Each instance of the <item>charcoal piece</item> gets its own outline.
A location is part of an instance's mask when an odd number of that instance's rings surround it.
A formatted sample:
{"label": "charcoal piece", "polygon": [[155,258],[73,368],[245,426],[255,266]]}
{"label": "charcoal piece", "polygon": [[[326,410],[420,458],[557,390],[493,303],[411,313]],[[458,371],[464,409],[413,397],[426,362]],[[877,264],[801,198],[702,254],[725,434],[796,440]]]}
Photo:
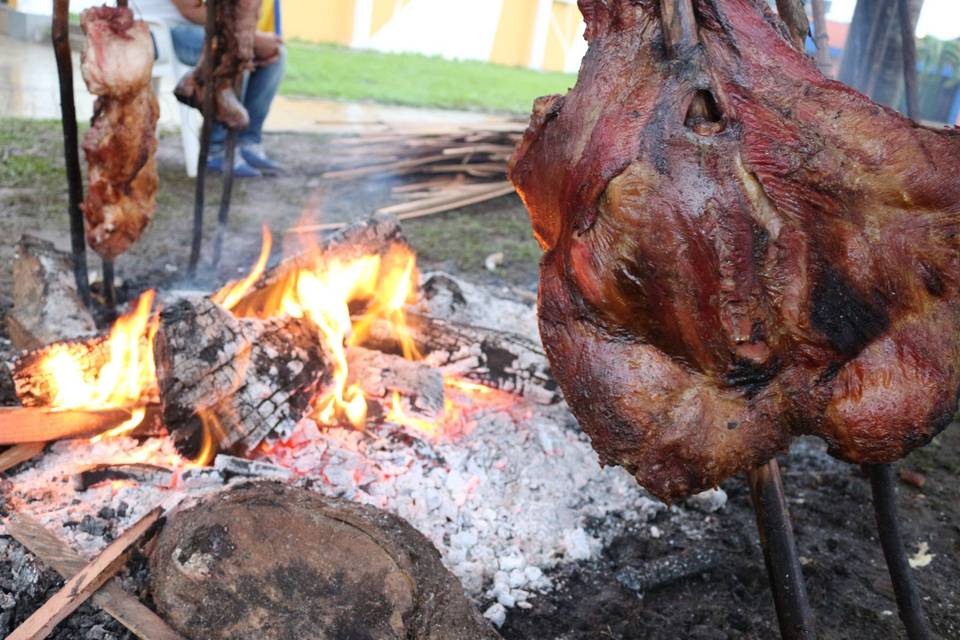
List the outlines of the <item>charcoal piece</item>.
{"label": "charcoal piece", "polygon": [[154,343],[156,368],[165,424],[173,434],[179,448],[190,456],[203,446],[204,433],[212,436],[218,449],[247,453],[272,431],[285,436],[310,409],[311,400],[329,382],[331,361],[309,320],[287,317],[265,320],[234,317],[231,313],[210,300],[180,301],[164,309]]}

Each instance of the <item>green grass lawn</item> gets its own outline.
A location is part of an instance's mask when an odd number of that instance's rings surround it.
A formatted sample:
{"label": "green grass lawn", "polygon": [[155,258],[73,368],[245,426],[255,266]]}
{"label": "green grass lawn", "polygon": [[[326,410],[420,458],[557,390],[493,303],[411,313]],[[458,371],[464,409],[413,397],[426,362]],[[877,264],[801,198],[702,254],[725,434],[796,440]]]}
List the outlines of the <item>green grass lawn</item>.
{"label": "green grass lawn", "polygon": [[542,95],[565,92],[576,82],[573,74],[551,73],[471,61],[454,61],[414,54],[389,54],[351,49],[330,45],[322,45],[294,42],[288,44],[288,63],[286,76],[279,92],[286,95],[319,97],[343,100],[364,100],[413,106],[508,112],[523,114],[529,113],[534,99]]}

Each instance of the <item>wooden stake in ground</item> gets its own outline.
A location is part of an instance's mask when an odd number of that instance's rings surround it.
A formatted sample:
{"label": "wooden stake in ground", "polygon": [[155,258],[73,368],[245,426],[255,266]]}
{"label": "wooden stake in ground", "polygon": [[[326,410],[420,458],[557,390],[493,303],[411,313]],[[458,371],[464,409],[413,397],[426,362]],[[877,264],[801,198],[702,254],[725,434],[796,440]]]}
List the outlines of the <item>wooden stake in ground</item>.
{"label": "wooden stake in ground", "polygon": [[829,77],[833,77],[830,51],[829,44],[829,39],[825,14],[825,0],[811,0],[811,4],[814,24],[815,40],[817,51],[816,58],[818,67],[823,74]]}
{"label": "wooden stake in ground", "polygon": [[66,171],[68,183],[68,210],[69,214],[74,275],[78,292],[87,307],[92,305],[87,270],[83,214],[80,208],[83,192],[79,155],[79,146],[73,86],[73,72],[69,36],[69,0],[55,0],[52,22],[52,39],[58,70]]}
{"label": "wooden stake in ground", "polygon": [[[230,130],[227,135],[224,153],[223,176],[221,199],[218,215],[218,223],[214,245],[213,264],[215,268],[219,266],[222,254],[222,248],[228,220],[231,203],[234,178],[234,165],[238,135],[236,131]],[[238,85],[243,84],[241,79]]]}
{"label": "wooden stake in ground", "polygon": [[100,555],[65,583],[62,589],[8,636],[6,640],[38,640],[44,638],[64,619],[84,602],[113,576],[122,566],[128,550],[159,520],[162,510],[158,507],[149,513],[108,546]]}
{"label": "wooden stake in ground", "polygon": [[[91,597],[91,602],[109,614],[142,640],[183,640],[182,636],[169,627],[162,619],[133,595],[124,590],[119,579],[113,578]],[[16,514],[6,524],[6,531],[44,563],[69,580],[85,568],[87,561],[33,518],[24,514]]]}
{"label": "wooden stake in ground", "polygon": [[898,0],[898,9],[901,32],[903,69],[906,98],[906,110],[909,117],[917,122],[920,118],[919,95],[917,69],[915,32],[916,28],[911,12],[909,0]]}

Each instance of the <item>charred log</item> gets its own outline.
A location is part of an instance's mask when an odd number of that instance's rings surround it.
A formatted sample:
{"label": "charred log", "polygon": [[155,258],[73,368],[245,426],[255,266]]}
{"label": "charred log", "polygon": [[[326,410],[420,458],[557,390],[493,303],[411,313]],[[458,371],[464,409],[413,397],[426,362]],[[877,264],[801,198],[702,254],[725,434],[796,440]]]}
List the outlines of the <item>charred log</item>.
{"label": "charred log", "polygon": [[178,446],[186,454],[193,455],[202,447],[204,437],[212,437],[217,449],[248,452],[270,433],[286,434],[309,409],[311,399],[329,380],[329,358],[308,321],[289,317],[266,320],[237,318],[214,302],[202,299],[197,301],[181,300],[163,311],[154,344],[157,375],[166,426],[173,433]]}
{"label": "charred log", "polygon": [[[428,364],[438,367],[446,373],[459,375],[478,383],[526,397],[540,404],[551,404],[560,400],[560,391],[552,377],[544,351],[538,344],[519,335],[437,319],[424,315],[407,312],[411,337]],[[388,352],[399,352],[400,345],[392,328],[386,322],[374,322],[364,345]]]}
{"label": "charred log", "polygon": [[422,363],[405,359],[399,356],[358,347],[349,347],[347,354],[349,369],[348,384],[358,384],[368,401],[373,400],[382,405],[388,405],[394,393],[408,400],[415,417],[434,422],[442,417],[444,409],[444,388],[443,375],[439,369]]}
{"label": "charred log", "polygon": [[6,318],[6,324],[12,343],[19,349],[34,349],[54,341],[94,334],[96,330],[95,322],[75,287],[72,261],[69,255],[56,249],[51,242],[24,234],[17,246],[13,269],[13,308]]}
{"label": "charred log", "polygon": [[498,636],[467,601],[458,580],[442,565],[439,554],[425,537],[400,518],[374,508],[272,483],[256,483],[216,495],[193,508],[174,514],[160,535],[151,559],[151,590],[158,609],[175,629],[188,637],[214,640],[232,638],[342,640],[348,638],[406,638],[410,640],[492,640]]}

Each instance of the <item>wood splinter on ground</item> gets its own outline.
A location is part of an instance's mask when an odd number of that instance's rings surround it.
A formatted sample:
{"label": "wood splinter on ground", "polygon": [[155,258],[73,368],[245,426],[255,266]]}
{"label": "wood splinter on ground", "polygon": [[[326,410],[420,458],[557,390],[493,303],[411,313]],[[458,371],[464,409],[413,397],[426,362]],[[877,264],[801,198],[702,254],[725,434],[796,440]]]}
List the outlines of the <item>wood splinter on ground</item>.
{"label": "wood splinter on ground", "polygon": [[428,640],[493,640],[498,636],[464,596],[460,583],[442,564],[439,553],[425,537],[400,518],[374,508],[275,483],[253,483],[215,495],[193,507],[174,514],[158,538],[150,559],[151,591],[158,609],[172,626],[187,637],[220,640],[240,638],[318,640],[342,640],[349,638]]}
{"label": "wood splinter on ground", "polygon": [[[184,640],[182,636],[169,627],[156,613],[140,602],[136,596],[125,591],[119,579],[113,578],[91,596],[91,603],[104,610],[142,640]],[[47,566],[51,567],[66,579],[72,578],[87,566],[87,561],[35,519],[24,513],[17,513],[6,522],[6,531]]]}
{"label": "wood splinter on ground", "polygon": [[71,577],[57,593],[8,636],[6,640],[36,640],[44,638],[63,620],[96,592],[122,568],[127,552],[160,518],[163,509],[158,507],[150,512],[104,549],[100,555]]}

